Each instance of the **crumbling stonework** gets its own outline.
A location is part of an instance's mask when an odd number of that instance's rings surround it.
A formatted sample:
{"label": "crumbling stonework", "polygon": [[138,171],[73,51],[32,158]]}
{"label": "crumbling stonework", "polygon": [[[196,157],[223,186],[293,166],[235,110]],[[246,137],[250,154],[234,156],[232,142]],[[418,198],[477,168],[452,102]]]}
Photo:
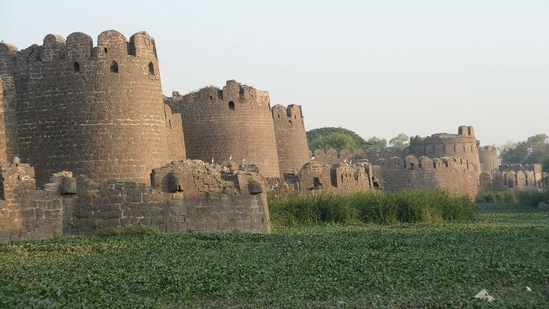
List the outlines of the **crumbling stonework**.
{"label": "crumbling stonework", "polygon": [[[91,36],[78,32],[72,33],[66,39],[62,36],[50,34],[45,37],[42,46],[34,45],[20,51],[12,45],[0,42],[0,78],[12,81],[4,86],[8,98],[4,97],[4,125],[7,137],[17,137],[17,148],[9,138],[6,145],[0,144],[1,157],[12,158],[16,155],[36,168],[36,180],[39,185],[46,183],[52,173],[62,170],[68,170],[97,179],[115,178],[148,182],[150,170],[155,166],[185,158],[180,122],[163,103],[159,67],[154,39],[145,32],[133,34],[129,41],[117,31],[109,30],[99,34],[95,48]],[[16,113],[5,113],[13,108]]]}
{"label": "crumbling stonework", "polygon": [[327,165],[312,161],[304,165],[298,175],[298,190],[307,191],[326,192],[349,193],[360,191],[368,191],[374,189],[374,183],[372,167],[370,164],[351,165],[346,163],[342,164]]}
{"label": "crumbling stonework", "polygon": [[142,183],[113,180],[93,180],[81,175],[74,178],[70,172],[63,172],[55,174],[43,190],[36,190],[32,167],[27,164],[8,164],[3,168],[1,185],[3,198],[0,202],[0,243],[19,240],[50,238],[61,234],[95,235],[106,229],[128,226],[143,225],[155,227],[164,232],[185,232],[190,231],[213,232],[247,232],[270,233],[266,194],[267,184],[265,178],[258,174],[254,168],[244,168],[240,170],[231,170],[225,167],[207,164],[201,161],[179,161],[157,169],[153,176],[158,189],[149,187]]}

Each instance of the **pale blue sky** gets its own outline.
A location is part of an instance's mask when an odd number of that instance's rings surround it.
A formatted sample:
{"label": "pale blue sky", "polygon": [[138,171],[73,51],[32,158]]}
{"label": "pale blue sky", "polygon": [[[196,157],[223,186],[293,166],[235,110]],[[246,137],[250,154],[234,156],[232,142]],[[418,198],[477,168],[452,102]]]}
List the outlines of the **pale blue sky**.
{"label": "pale blue sky", "polygon": [[534,134],[549,133],[549,0],[385,1],[237,1],[150,1],[0,0],[0,39],[13,44],[22,49],[40,43],[49,32],[66,36],[77,31],[89,34],[96,41],[100,31],[116,29],[128,38],[136,32],[145,30],[155,38],[159,55],[163,92],[169,96],[174,89],[184,94],[208,85],[223,86],[226,80],[232,79],[270,92],[271,104],[302,104],[307,129],[329,126],[348,128],[366,139],[373,136],[389,139],[400,133],[424,136],[439,132],[456,133],[459,125],[473,125],[482,145],[501,145],[507,141],[521,141]]}

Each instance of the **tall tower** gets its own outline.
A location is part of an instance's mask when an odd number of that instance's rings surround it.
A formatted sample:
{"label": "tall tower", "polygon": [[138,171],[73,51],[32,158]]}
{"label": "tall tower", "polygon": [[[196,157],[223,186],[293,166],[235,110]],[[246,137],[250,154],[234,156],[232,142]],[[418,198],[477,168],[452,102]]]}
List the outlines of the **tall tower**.
{"label": "tall tower", "polygon": [[485,146],[479,148],[479,156],[481,167],[482,172],[485,172],[492,173],[499,170],[499,164],[497,156],[497,148],[493,146]]}
{"label": "tall tower", "polygon": [[282,178],[285,172],[293,171],[297,174],[304,164],[310,161],[310,152],[308,146],[301,105],[290,105],[287,107],[280,105],[275,105],[272,109],[272,113],[280,171]]}
{"label": "tall tower", "polygon": [[185,134],[185,146],[188,159],[198,159],[207,162],[221,162],[231,160],[237,163],[253,161],[259,168],[259,172],[266,177],[280,177],[280,173],[275,136],[268,92],[258,90],[230,79],[222,89],[214,87],[207,87],[181,97],[174,97],[168,100],[175,112],[181,113],[183,121],[183,130]]}
{"label": "tall tower", "polygon": [[72,33],[66,39],[62,36],[50,34],[45,37],[42,46],[34,45],[21,51],[0,45],[0,70],[0,76],[12,75],[14,81],[19,155],[22,161],[35,165],[37,184],[44,184],[54,172],[69,170],[76,174],[84,174],[93,179],[117,178],[148,183],[153,168],[184,157],[181,140],[180,155],[168,146],[172,132],[179,134],[181,129],[170,127],[171,111],[164,105],[155,42],[145,31],[132,35],[129,42],[121,33],[110,29],[99,34],[96,48],[90,36],[79,32]]}

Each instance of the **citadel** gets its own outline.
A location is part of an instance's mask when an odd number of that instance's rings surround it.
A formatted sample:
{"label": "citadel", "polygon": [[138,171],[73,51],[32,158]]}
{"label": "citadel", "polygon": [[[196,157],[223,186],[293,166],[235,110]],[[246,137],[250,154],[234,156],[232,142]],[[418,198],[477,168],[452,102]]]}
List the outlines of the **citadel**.
{"label": "citadel", "polygon": [[427,137],[411,137],[409,148],[403,151],[388,148],[379,152],[358,150],[354,152],[329,150],[310,153],[307,143],[303,113],[300,105],[271,105],[268,93],[229,79],[222,89],[210,86],[185,95],[173,92],[171,97],[163,96],[155,40],[145,32],[139,32],[128,38],[113,29],[99,33],[95,46],[90,35],[76,32],[64,37],[48,33],[41,44],[20,50],[8,43],[0,43],[0,159],[2,165],[0,187],[0,243],[18,240],[47,238],[63,234],[92,235],[105,228],[136,225],[151,225],[168,232],[202,231],[207,232],[270,232],[267,193],[283,194],[289,191],[338,192],[439,188],[474,198],[479,190],[535,190],[541,186],[541,165],[502,168],[498,164],[496,148],[480,145],[471,126],[459,126],[457,134],[438,133]]}

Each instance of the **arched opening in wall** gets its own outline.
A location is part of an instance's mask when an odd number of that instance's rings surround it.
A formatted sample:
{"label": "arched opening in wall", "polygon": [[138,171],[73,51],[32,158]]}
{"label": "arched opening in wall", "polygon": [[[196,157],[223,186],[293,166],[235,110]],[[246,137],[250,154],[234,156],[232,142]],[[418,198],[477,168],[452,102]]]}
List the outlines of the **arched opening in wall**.
{"label": "arched opening in wall", "polygon": [[151,61],[148,66],[149,70],[149,74],[151,75],[155,75],[154,66],[154,65]]}
{"label": "arched opening in wall", "polygon": [[230,110],[234,111],[235,109],[235,105],[234,101],[230,101],[228,104],[229,110]]}
{"label": "arched opening in wall", "polygon": [[210,95],[209,98],[210,96],[210,100],[213,100],[213,96]]}
{"label": "arched opening in wall", "polygon": [[288,126],[291,127],[293,126],[291,125],[293,125],[291,120],[288,121]]}
{"label": "arched opening in wall", "polygon": [[108,53],[108,51],[107,47],[104,47],[104,53]]}
{"label": "arched opening in wall", "polygon": [[110,68],[110,71],[113,73],[117,73],[119,72],[118,63],[116,61],[112,61]]}
{"label": "arched opening in wall", "polygon": [[80,71],[80,67],[78,62],[74,62],[73,67],[73,72],[75,73],[79,73]]}

